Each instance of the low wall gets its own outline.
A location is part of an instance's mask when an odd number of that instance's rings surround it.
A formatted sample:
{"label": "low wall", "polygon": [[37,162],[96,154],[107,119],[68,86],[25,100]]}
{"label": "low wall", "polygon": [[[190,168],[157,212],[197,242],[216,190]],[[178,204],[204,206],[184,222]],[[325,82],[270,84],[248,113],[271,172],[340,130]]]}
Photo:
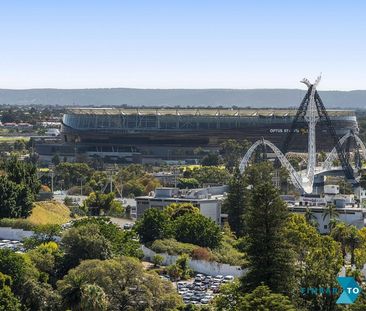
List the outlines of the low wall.
{"label": "low wall", "polygon": [[[189,263],[190,268],[194,271],[200,273],[213,276],[220,275],[232,275],[238,277],[243,276],[247,270],[242,270],[240,266],[233,266],[226,264],[201,260],[197,260],[191,259]],[[160,254],[164,259],[162,264],[166,266],[166,265],[170,265],[175,263],[179,256],[176,255]],[[156,254],[154,251],[142,245],[142,250],[144,254],[144,259],[151,261]]]}
{"label": "low wall", "polygon": [[32,231],[28,231],[21,229],[16,229],[9,227],[0,227],[0,239],[7,240],[13,240],[22,241],[26,238],[32,237],[31,236],[35,233]]}

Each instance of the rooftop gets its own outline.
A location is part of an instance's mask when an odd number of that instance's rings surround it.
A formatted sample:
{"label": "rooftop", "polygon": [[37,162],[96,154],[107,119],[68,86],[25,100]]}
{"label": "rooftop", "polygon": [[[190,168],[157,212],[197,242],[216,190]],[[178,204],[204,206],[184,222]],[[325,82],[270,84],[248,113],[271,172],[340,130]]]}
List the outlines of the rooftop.
{"label": "rooftop", "polygon": [[[235,116],[256,117],[260,116],[267,117],[271,117],[275,116],[279,117],[294,116],[298,109],[283,109],[263,108],[259,109],[251,108],[236,108],[238,109],[230,108],[69,108],[67,114],[90,115],[151,115],[194,116],[200,115],[215,116]],[[352,110],[328,109],[327,112],[333,116],[352,116],[356,113]]]}

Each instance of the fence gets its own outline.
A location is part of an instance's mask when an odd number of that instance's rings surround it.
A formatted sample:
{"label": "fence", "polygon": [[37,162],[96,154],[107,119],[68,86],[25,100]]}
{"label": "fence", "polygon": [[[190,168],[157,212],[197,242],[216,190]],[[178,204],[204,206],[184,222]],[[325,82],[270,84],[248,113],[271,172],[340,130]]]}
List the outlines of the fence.
{"label": "fence", "polygon": [[[197,260],[191,259],[189,263],[190,268],[194,271],[200,273],[213,276],[220,275],[230,275],[238,277],[243,276],[247,270],[242,270],[240,266],[233,266],[226,264],[201,260]],[[160,254],[163,258],[163,265],[169,265],[174,264],[179,256],[176,255]],[[157,254],[152,250],[142,245],[142,250],[144,254],[144,259],[148,261],[152,261],[153,257]]]}
{"label": "fence", "polygon": [[22,241],[26,238],[28,238],[30,237],[34,234],[33,231],[29,231],[21,229],[14,229],[10,227],[0,227],[0,239],[7,240],[11,240]]}

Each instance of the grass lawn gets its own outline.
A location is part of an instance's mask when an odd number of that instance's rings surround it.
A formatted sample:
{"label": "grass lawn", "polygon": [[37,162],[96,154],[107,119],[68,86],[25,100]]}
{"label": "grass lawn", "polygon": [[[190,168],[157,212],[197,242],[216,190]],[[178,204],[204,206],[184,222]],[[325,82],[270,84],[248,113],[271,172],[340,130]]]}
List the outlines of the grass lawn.
{"label": "grass lawn", "polygon": [[71,220],[70,214],[70,210],[63,204],[53,201],[44,201],[42,202],[36,202],[31,215],[27,218],[31,223],[36,225],[41,224],[63,224]]}

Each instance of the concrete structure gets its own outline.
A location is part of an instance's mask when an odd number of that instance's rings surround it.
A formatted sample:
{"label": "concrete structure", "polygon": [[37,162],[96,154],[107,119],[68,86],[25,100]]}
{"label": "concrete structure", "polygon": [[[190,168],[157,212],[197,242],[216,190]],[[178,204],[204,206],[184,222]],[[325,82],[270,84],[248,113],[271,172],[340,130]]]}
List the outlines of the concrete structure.
{"label": "concrete structure", "polygon": [[212,187],[197,189],[186,189],[184,190],[176,188],[157,188],[154,193],[148,196],[144,196],[136,197],[136,209],[131,212],[137,218],[141,217],[146,210],[152,208],[157,208],[161,209],[173,203],[191,203],[200,210],[201,214],[209,218],[210,218],[218,224],[221,224],[223,218],[228,216],[225,214],[221,214],[221,206],[228,190],[228,186],[220,186],[216,187]]}
{"label": "concrete structure", "polygon": [[[318,229],[320,233],[328,233],[330,220],[327,214],[327,208],[330,204],[334,204],[336,208],[335,209],[338,214],[337,220],[341,221],[348,224],[353,225],[360,229],[366,225],[365,219],[366,215],[366,209],[359,205],[355,200],[354,195],[342,195],[338,193],[330,194],[329,193],[324,195],[324,197],[316,196],[302,196],[298,198],[294,196],[288,195],[280,196],[287,204],[290,212],[304,214],[310,211],[314,220],[318,223]],[[327,189],[334,189],[333,185]]]}

